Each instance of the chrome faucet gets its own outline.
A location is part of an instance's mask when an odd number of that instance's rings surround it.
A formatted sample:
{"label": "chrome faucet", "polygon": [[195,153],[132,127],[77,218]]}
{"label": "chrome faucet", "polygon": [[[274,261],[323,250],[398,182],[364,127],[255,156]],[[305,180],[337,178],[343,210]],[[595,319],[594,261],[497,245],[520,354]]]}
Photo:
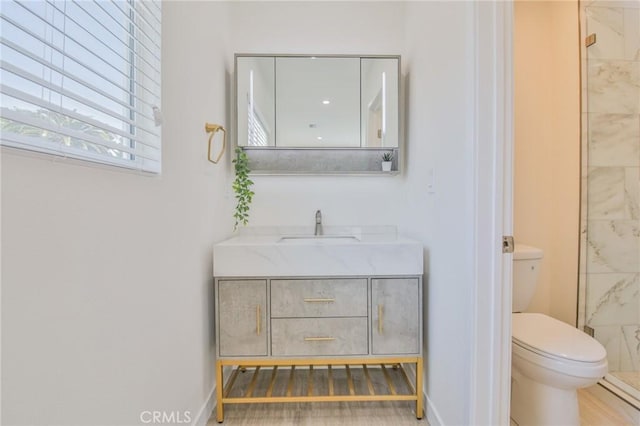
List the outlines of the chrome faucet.
{"label": "chrome faucet", "polygon": [[317,210],[315,214],[315,231],[314,236],[318,236],[323,234],[322,223],[322,217],[321,210]]}

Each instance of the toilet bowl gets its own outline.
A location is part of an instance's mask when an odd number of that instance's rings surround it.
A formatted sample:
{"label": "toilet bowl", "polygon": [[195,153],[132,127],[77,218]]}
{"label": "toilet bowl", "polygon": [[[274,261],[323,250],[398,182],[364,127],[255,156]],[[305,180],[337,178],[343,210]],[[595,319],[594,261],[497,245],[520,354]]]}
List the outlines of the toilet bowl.
{"label": "toilet bowl", "polygon": [[512,318],[512,368],[511,419],[520,426],[580,426],[577,395],[577,389],[594,384],[607,373],[607,356],[604,347],[596,340],[570,325],[540,313],[519,313],[528,305],[533,294],[532,288],[537,281],[539,263],[542,258],[542,251],[532,247],[516,245],[514,256],[514,302]]}
{"label": "toilet bowl", "polygon": [[511,417],[519,426],[532,425],[546,425],[579,426],[577,389],[594,384],[607,373],[606,352],[601,344],[584,333],[562,322],[542,314],[530,313],[514,313],[512,319],[512,382]]}

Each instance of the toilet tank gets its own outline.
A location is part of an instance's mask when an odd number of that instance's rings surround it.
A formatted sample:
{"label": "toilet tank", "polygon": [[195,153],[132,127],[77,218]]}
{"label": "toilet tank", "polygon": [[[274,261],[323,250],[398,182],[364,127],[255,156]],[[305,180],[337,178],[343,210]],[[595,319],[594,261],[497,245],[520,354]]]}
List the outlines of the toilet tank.
{"label": "toilet tank", "polygon": [[538,281],[540,265],[543,254],[542,250],[534,247],[520,244],[516,244],[514,249],[513,260],[513,289],[512,312],[523,312],[529,305],[533,297]]}

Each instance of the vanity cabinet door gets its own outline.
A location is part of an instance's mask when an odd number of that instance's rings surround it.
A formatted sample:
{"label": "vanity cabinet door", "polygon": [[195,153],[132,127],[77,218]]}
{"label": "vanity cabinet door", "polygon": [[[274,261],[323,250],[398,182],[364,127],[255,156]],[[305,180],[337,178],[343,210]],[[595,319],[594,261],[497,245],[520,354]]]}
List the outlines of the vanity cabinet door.
{"label": "vanity cabinet door", "polygon": [[217,303],[217,312],[219,340],[219,356],[267,356],[267,346],[267,285],[265,280],[222,280],[218,282]]}
{"label": "vanity cabinet door", "polygon": [[420,353],[420,341],[421,301],[420,282],[418,278],[390,278],[388,279],[372,279],[372,298],[371,315],[372,351],[374,355],[395,354],[415,354]]}

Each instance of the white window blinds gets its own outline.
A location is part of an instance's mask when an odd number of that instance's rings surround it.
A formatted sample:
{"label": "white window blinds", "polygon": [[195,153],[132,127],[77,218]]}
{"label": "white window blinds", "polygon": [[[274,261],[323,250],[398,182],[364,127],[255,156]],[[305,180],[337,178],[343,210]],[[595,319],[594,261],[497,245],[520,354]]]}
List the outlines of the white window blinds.
{"label": "white window blinds", "polygon": [[248,146],[268,146],[268,137],[267,132],[263,123],[256,111],[252,108],[252,104],[250,102],[249,106],[248,117]]}
{"label": "white window blinds", "polygon": [[161,1],[121,0],[105,1],[39,0],[24,1],[0,0],[0,47],[1,141],[2,145],[157,173],[161,167],[161,146],[160,129],[154,123],[154,107],[160,107],[160,47]]}

